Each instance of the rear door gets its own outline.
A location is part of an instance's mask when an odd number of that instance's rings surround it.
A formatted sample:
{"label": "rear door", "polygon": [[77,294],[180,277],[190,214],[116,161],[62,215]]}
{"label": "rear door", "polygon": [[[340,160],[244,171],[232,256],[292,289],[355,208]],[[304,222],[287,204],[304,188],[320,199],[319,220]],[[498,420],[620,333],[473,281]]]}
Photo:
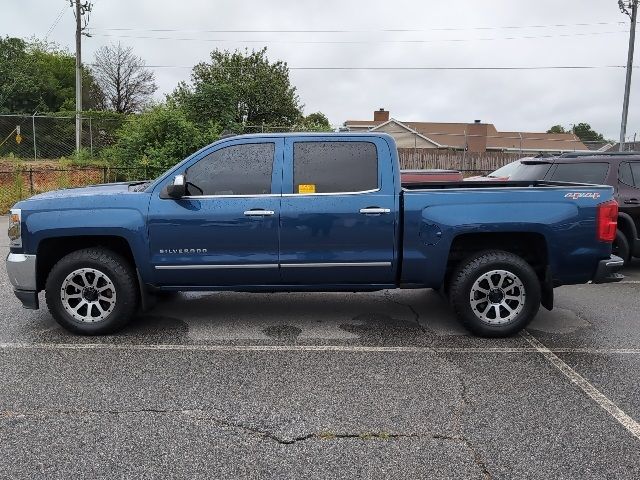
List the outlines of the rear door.
{"label": "rear door", "polygon": [[283,179],[283,194],[281,206],[280,263],[283,284],[305,285],[322,284],[390,284],[394,283],[395,260],[395,232],[397,219],[396,196],[394,192],[394,173],[388,144],[384,140],[374,137],[287,137],[285,144]]}
{"label": "rear door", "polygon": [[640,231],[640,162],[637,161],[633,162],[622,162],[619,167],[618,176],[619,183],[618,188],[618,200],[620,204],[620,210],[630,215],[635,223],[637,231]]}
{"label": "rear door", "polygon": [[155,283],[161,285],[202,287],[207,286],[251,285],[270,285],[279,283],[278,248],[279,218],[283,147],[284,141],[280,138],[237,140],[216,145],[204,153],[186,168],[187,196],[177,200],[164,197],[157,188],[150,202],[149,214],[150,258],[154,269]]}

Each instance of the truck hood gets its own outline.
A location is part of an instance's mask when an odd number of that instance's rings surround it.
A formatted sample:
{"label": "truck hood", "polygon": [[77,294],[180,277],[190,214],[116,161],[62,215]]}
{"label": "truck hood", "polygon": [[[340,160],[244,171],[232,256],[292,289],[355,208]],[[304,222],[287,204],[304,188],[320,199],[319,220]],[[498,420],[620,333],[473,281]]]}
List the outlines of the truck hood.
{"label": "truck hood", "polygon": [[76,197],[88,196],[107,195],[126,193],[136,193],[136,189],[129,189],[131,185],[141,184],[141,182],[121,182],[115,183],[101,184],[78,188],[72,188],[56,190],[43,193],[32,196],[26,201],[33,200],[39,200]]}

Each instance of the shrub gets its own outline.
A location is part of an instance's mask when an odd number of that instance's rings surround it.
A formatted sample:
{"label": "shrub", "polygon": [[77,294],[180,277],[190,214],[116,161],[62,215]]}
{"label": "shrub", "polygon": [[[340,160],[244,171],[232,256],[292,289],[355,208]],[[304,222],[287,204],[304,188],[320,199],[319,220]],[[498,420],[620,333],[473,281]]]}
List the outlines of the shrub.
{"label": "shrub", "polygon": [[147,166],[154,170],[166,169],[176,164],[190,154],[218,138],[220,130],[215,124],[211,124],[205,129],[200,128],[190,121],[181,109],[166,105],[160,105],[138,115],[133,115],[129,117],[118,131],[116,143],[105,151],[104,155],[111,164],[124,167],[134,167]]}

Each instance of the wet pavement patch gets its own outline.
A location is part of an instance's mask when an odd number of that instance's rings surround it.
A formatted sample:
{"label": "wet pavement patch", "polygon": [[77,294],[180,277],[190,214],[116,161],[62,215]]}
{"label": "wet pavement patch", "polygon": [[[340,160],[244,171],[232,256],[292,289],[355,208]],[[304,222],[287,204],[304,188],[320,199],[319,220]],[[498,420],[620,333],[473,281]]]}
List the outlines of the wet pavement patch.
{"label": "wet pavement patch", "polygon": [[358,336],[361,343],[366,345],[373,344],[377,345],[393,340],[394,343],[403,343],[405,340],[416,346],[430,345],[434,337],[426,333],[416,319],[399,319],[384,314],[376,313],[363,313],[352,318],[355,323],[344,323],[340,325],[341,329]]}
{"label": "wet pavement patch", "polygon": [[277,341],[282,342],[288,344],[294,344],[299,336],[302,332],[302,329],[289,325],[275,325],[266,328],[262,330],[264,334]]}

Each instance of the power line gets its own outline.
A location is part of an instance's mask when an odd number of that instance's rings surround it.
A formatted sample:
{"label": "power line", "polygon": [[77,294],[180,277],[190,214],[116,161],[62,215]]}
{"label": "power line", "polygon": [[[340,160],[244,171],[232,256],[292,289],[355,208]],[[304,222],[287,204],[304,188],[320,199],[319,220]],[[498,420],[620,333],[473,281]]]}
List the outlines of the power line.
{"label": "power line", "polygon": [[545,28],[559,28],[593,26],[616,25],[623,25],[623,22],[595,22],[593,23],[555,24],[500,26],[460,27],[437,27],[418,29],[356,29],[217,29],[203,30],[181,29],[162,28],[154,29],[132,28],[92,28],[91,31],[130,31],[153,32],[178,32],[201,33],[374,33],[379,32],[402,33],[422,33],[436,31],[458,31],[481,30],[522,29]]}
{"label": "power line", "polygon": [[[445,70],[461,71],[496,70],[500,71],[521,70],[581,70],[604,69],[626,69],[625,65],[553,65],[549,66],[480,66],[476,67],[446,66],[382,66],[378,67],[366,66],[315,66],[287,67],[291,70],[314,70],[357,71],[361,70],[398,71],[422,71]],[[173,68],[192,69],[194,66],[166,65],[139,65],[140,67],[153,68]],[[240,69],[240,67],[221,67],[210,67],[217,69],[233,70]],[[87,64],[93,66],[96,64]]]}
{"label": "power line", "polygon": [[576,37],[604,35],[626,33],[625,29],[616,31],[594,32],[561,34],[539,35],[504,37],[490,37],[461,39],[410,39],[388,40],[383,39],[365,40],[280,40],[264,39],[260,40],[252,39],[213,39],[186,37],[156,36],[122,35],[100,34],[91,34],[97,37],[160,40],[183,41],[191,41],[225,43],[244,43],[267,44],[412,44],[435,43],[461,42],[511,40]]}
{"label": "power line", "polygon": [[62,8],[52,24],[47,31],[44,37],[45,42],[49,36],[55,28],[61,19],[65,12],[67,8],[66,4],[65,6],[62,7]]}

